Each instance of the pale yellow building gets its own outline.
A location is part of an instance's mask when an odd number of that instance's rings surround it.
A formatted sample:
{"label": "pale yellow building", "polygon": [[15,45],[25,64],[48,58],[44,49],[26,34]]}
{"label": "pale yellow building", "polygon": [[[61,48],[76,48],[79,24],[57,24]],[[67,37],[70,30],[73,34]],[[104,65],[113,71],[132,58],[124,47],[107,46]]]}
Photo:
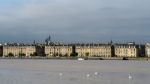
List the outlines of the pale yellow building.
{"label": "pale yellow building", "polygon": [[78,53],[78,57],[112,57],[112,46],[109,44],[80,44],[76,45],[76,53]]}
{"label": "pale yellow building", "polygon": [[9,56],[10,54],[16,57],[20,56],[21,55],[25,56],[29,56],[33,55],[36,51],[36,47],[34,46],[26,45],[20,46],[22,45],[6,45],[4,46],[3,47],[3,56]]}
{"label": "pale yellow building", "polygon": [[62,56],[69,57],[71,55],[72,51],[72,46],[66,45],[47,45],[49,46],[45,46],[45,55],[48,57],[55,57],[60,56],[58,57]]}
{"label": "pale yellow building", "polygon": [[2,52],[1,54],[5,57],[12,55],[16,57],[20,56],[24,56],[28,57],[32,56],[53,57],[70,57],[70,56],[74,57],[78,56],[76,57],[144,57],[146,51],[146,56],[150,57],[150,43],[147,43],[145,47],[145,45],[137,45],[134,43],[120,44],[116,44],[112,45],[111,43],[109,44],[100,44],[96,43],[92,44],[83,44],[77,43],[79,44],[60,44],[42,45],[8,45],[3,45],[0,51]]}
{"label": "pale yellow building", "polygon": [[138,55],[138,50],[137,45],[136,45],[133,43],[130,43],[126,44],[118,44],[114,45],[115,51],[115,56],[118,57],[137,57]]}
{"label": "pale yellow building", "polygon": [[145,48],[145,53],[147,57],[150,57],[150,43],[146,43]]}

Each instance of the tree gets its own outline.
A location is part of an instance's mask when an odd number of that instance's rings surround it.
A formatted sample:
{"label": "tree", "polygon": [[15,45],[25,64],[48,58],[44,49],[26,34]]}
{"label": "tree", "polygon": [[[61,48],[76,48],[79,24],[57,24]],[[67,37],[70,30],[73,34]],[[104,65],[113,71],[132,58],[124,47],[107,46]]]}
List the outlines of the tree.
{"label": "tree", "polygon": [[14,54],[10,52],[9,54],[8,52],[8,57],[14,57]]}
{"label": "tree", "polygon": [[25,57],[26,55],[27,54],[21,53],[19,53],[19,57]]}
{"label": "tree", "polygon": [[44,57],[48,56],[44,53],[43,56]]}
{"label": "tree", "polygon": [[86,56],[88,57],[89,56],[89,52],[85,53]]}
{"label": "tree", "polygon": [[22,53],[19,53],[19,56],[25,56],[27,54]]}
{"label": "tree", "polygon": [[54,53],[53,56],[54,57],[56,57],[60,55],[58,53]]}
{"label": "tree", "polygon": [[38,55],[37,52],[32,53],[34,54],[30,54],[30,56],[37,56]]}
{"label": "tree", "polygon": [[78,55],[78,53],[71,53],[70,56],[73,57],[77,57]]}
{"label": "tree", "polygon": [[4,54],[0,53],[0,57],[4,56],[2,55]]}
{"label": "tree", "polygon": [[60,57],[64,56],[60,53],[59,56]]}
{"label": "tree", "polygon": [[68,56],[67,52],[64,56],[64,57],[68,57]]}
{"label": "tree", "polygon": [[32,52],[30,55],[31,56],[33,56]]}

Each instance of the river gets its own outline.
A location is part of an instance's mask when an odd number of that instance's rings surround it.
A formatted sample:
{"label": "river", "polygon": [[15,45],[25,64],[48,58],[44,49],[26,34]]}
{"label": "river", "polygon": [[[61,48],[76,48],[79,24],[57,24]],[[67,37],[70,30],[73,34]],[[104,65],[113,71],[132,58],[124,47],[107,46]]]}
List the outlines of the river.
{"label": "river", "polygon": [[54,60],[26,59],[0,59],[0,83],[3,84],[149,84],[150,82],[150,61],[141,61],[125,60],[127,61],[119,60],[85,60],[81,61],[73,60]]}

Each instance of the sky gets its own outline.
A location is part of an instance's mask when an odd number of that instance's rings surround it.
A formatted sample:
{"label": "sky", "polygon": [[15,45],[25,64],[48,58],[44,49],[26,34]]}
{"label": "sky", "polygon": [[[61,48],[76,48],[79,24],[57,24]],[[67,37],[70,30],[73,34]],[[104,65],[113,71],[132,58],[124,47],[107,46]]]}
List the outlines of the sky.
{"label": "sky", "polygon": [[143,42],[149,42],[150,38],[150,0],[0,0],[0,42],[31,42],[34,40],[43,42],[50,34],[53,41],[70,42],[106,42],[112,40],[118,42],[130,41]]}

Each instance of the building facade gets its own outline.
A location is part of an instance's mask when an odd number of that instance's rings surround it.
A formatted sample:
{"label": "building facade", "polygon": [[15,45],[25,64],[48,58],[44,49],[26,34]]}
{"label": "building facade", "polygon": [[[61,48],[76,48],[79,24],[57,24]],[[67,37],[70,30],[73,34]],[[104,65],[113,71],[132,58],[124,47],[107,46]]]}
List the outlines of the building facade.
{"label": "building facade", "polygon": [[30,46],[32,45],[28,46],[30,45],[4,45],[3,48],[3,55],[4,57],[11,56],[17,57],[20,56],[32,56],[36,51],[36,50],[35,46]]}
{"label": "building facade", "polygon": [[115,44],[114,47],[115,51],[114,49],[115,53],[115,56],[118,57],[137,57],[138,55],[138,50],[137,45],[136,45],[133,43],[129,43],[125,44]]}
{"label": "building facade", "polygon": [[45,55],[48,57],[69,57],[71,55],[72,51],[72,46],[66,45],[48,45],[46,46],[45,47]]}
{"label": "building facade", "polygon": [[145,48],[145,53],[147,57],[150,57],[150,43],[146,43]]}
{"label": "building facade", "polygon": [[35,45],[36,47],[36,55],[38,56],[45,57],[46,56],[45,53],[45,49],[44,45]]}
{"label": "building facade", "polygon": [[0,56],[9,57],[17,57],[24,56],[29,57],[33,56],[50,57],[72,57],[70,56],[79,57],[146,57],[144,56],[150,57],[150,43],[148,43],[145,45],[137,45],[134,43],[116,44],[109,43],[107,44],[89,43],[81,43],[69,44],[51,43],[49,44],[36,44],[28,45],[22,44],[24,45],[14,44],[16,45],[12,44],[0,45]]}
{"label": "building facade", "polygon": [[138,52],[138,57],[146,57],[146,51],[145,44],[139,44],[138,46],[137,44]]}
{"label": "building facade", "polygon": [[4,56],[3,55],[3,47],[4,46],[0,45],[0,57]]}
{"label": "building facade", "polygon": [[80,44],[76,45],[76,53],[78,53],[78,57],[112,57],[112,46],[109,44]]}

